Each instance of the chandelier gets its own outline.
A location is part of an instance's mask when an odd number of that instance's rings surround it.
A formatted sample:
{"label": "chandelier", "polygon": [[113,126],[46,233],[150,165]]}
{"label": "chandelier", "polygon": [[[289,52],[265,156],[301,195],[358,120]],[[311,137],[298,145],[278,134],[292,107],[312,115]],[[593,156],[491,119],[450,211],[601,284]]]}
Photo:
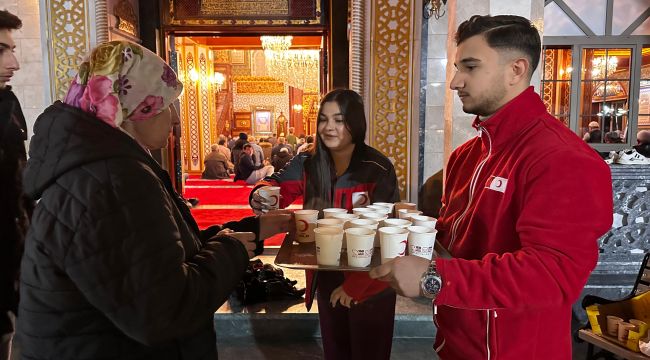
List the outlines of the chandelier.
{"label": "chandelier", "polygon": [[611,56],[607,57],[601,56],[602,57],[597,57],[592,60],[592,78],[601,78],[606,75],[610,75],[617,70],[618,60],[615,56]]}
{"label": "chandelier", "polygon": [[436,20],[440,18],[445,15],[445,10],[443,10],[443,6],[445,6],[448,0],[424,0],[423,5],[423,16],[426,20],[433,16]]}
{"label": "chandelier", "polygon": [[306,92],[319,92],[320,60],[320,54],[319,50],[290,50],[292,43],[292,36],[261,36],[261,40],[266,62],[268,74],[294,87],[299,88]]}

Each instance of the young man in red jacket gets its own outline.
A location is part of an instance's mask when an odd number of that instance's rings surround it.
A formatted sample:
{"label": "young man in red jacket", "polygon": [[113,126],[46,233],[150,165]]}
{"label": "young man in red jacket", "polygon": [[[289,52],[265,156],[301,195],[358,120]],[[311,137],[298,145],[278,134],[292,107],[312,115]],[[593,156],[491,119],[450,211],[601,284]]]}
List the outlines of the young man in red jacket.
{"label": "young man in red jacket", "polygon": [[547,359],[562,360],[571,358],[571,306],[577,299],[598,259],[598,238],[610,228],[613,214],[611,177],[608,167],[588,145],[559,121],[548,114],[542,101],[530,85],[530,78],[539,61],[541,48],[538,31],[522,16],[474,16],[460,25],[456,35],[457,49],[455,64],[457,70],[450,87],[457,91],[465,112],[478,115],[473,123],[479,135],[456,149],[449,158],[443,204],[437,224],[439,242],[449,250],[453,258],[428,260],[411,256],[400,258],[372,270],[371,277],[386,280],[403,295],[415,297],[422,294],[433,299],[434,319],[438,328],[435,347],[441,359]]}

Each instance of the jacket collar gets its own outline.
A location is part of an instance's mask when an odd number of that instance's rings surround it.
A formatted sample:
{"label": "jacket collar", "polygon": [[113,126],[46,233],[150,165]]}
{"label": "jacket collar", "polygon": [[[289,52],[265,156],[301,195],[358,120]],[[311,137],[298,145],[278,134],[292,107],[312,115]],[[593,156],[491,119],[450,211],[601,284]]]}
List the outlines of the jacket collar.
{"label": "jacket collar", "polygon": [[492,152],[498,151],[506,145],[512,142],[512,139],[534,122],[535,119],[547,112],[546,109],[539,95],[533,91],[535,87],[531,86],[502,107],[487,120],[481,121],[478,116],[474,120],[473,127],[480,131],[479,135],[482,141],[483,149],[487,151],[490,143]]}

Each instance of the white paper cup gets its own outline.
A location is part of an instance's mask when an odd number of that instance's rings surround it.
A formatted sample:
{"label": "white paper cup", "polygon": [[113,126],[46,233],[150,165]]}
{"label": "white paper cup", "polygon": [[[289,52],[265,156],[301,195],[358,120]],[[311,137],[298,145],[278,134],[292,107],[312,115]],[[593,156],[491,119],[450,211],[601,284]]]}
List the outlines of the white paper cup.
{"label": "white paper cup", "polygon": [[298,210],[294,212],[296,224],[296,241],[302,243],[315,241],[314,233],[317,223],[319,211],[317,210]]}
{"label": "white paper cup", "polygon": [[384,206],[376,205],[370,205],[366,208],[372,209],[375,212],[382,214],[385,214],[386,216],[390,216],[391,212],[390,208]]}
{"label": "white paper cup", "polygon": [[[365,228],[373,230],[377,230],[379,223],[378,221],[371,219],[359,219],[355,220],[351,220],[346,224],[348,228]],[[373,245],[375,247],[379,247],[379,233],[376,231]]]}
{"label": "white paper cup", "polygon": [[369,208],[363,207],[359,208],[352,208],[353,214],[361,215],[362,213],[373,212],[374,212],[374,210]]}
{"label": "white paper cup", "polygon": [[383,220],[388,218],[386,214],[383,214],[379,213],[372,211],[374,212],[365,212],[361,214],[361,218],[364,219],[370,219],[375,220],[381,223]]}
{"label": "white paper cup", "polygon": [[436,236],[437,231],[431,228],[422,226],[411,226],[406,229],[409,231],[408,240],[408,254],[421,257],[426,259],[431,260],[433,255]]}
{"label": "white paper cup", "polygon": [[408,219],[412,216],[415,215],[419,215],[423,212],[415,209],[401,209],[399,210],[398,211],[398,218],[403,219]]}
{"label": "white paper cup", "polygon": [[386,207],[392,212],[394,208],[395,203],[381,202],[376,202],[371,205],[377,205]]}
{"label": "white paper cup", "polygon": [[325,227],[321,227],[314,229],[316,246],[316,252],[317,264],[322,265],[336,266],[340,265],[340,256],[344,232],[341,228]]}
{"label": "white paper cup", "polygon": [[408,230],[404,228],[392,227],[383,227],[379,228],[380,238],[381,260],[382,264],[387,262],[396,257],[400,257],[405,255],[408,235]]}
{"label": "white paper cup", "polygon": [[408,202],[399,202],[394,204],[394,208],[395,212],[396,212],[401,209],[412,209],[416,210],[417,208],[417,204]]}
{"label": "white paper cup", "polygon": [[332,218],[337,219],[341,219],[347,221],[345,222],[357,219],[359,219],[359,215],[354,214],[342,213],[335,213],[332,217]]}
{"label": "white paper cup", "polygon": [[347,211],[346,209],[338,208],[325,208],[327,209],[323,209],[324,218],[329,218],[333,217],[334,214],[343,213],[347,213]]}
{"label": "white paper cup", "polygon": [[406,228],[412,225],[411,221],[404,219],[389,218],[383,220],[382,225],[388,227],[395,227]]}
{"label": "white paper cup", "polygon": [[435,229],[435,224],[436,226],[437,219],[429,216],[421,215],[411,215],[410,219],[412,222],[414,226],[422,226],[429,227]]}
{"label": "white paper cup", "polygon": [[280,187],[276,186],[265,186],[260,188],[259,195],[264,199],[264,203],[268,209],[279,209],[280,193]]}
{"label": "white paper cup", "polygon": [[365,267],[370,265],[374,249],[374,240],[376,232],[371,229],[360,227],[358,228],[350,228],[345,231],[348,245],[347,254],[348,265],[354,267]]}
{"label": "white paper cup", "polygon": [[317,226],[318,228],[325,227],[333,227],[341,229],[343,229],[343,226],[346,221],[342,219],[330,218],[324,218],[326,219],[321,219],[317,220]]}

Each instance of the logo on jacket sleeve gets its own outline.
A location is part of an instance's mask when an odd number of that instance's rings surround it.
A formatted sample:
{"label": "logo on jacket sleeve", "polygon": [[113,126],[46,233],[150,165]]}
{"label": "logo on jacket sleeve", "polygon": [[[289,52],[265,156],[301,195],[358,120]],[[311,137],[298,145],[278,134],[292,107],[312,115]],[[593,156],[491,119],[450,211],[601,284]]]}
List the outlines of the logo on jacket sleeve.
{"label": "logo on jacket sleeve", "polygon": [[369,196],[367,191],[363,191],[365,192],[353,192],[352,195],[352,201],[353,207],[363,207],[371,204],[370,203]]}
{"label": "logo on jacket sleeve", "polygon": [[492,177],[488,180],[489,184],[486,188],[503,193],[505,193],[508,181],[508,179],[496,176],[490,176]]}

